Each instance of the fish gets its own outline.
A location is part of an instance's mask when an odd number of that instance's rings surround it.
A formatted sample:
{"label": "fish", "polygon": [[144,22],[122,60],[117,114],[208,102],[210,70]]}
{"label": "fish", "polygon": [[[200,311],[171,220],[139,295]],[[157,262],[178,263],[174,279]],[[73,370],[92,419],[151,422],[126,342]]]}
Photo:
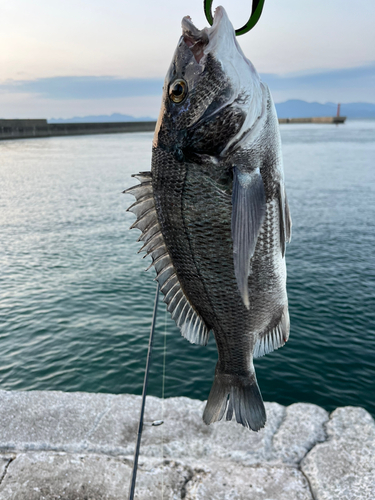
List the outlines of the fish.
{"label": "fish", "polygon": [[213,383],[203,414],[203,420],[207,425],[223,419],[232,420],[256,432],[266,424],[266,412],[256,376],[253,360],[283,346],[288,339],[290,327],[286,286],[285,248],[291,237],[291,218],[285,189],[280,136],[275,108],[268,86],[261,81],[252,63],[247,59],[239,45],[232,25],[224,8],[216,7],[212,26],[198,30],[188,15],[182,19],[182,33],[164,82],[161,111],[156,126],[152,146],[151,171],[134,174],[140,183],[125,191],[137,199],[128,209],[138,217],[131,227],[141,230],[142,251],[151,257],[157,280],[168,310],[184,337],[192,343],[206,345],[212,330],[218,353]]}

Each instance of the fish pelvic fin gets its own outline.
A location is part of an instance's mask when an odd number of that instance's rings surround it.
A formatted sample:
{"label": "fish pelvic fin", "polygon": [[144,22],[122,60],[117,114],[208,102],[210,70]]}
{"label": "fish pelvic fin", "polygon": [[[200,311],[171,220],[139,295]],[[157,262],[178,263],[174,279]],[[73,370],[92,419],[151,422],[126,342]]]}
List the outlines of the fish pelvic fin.
{"label": "fish pelvic fin", "polygon": [[220,371],[219,364],[216,365],[215,377],[207,402],[203,415],[203,421],[208,425],[216,421],[221,421],[224,417],[229,422],[235,415],[235,420],[240,424],[254,431],[258,431],[266,424],[266,414],[264,405],[258,384],[256,378],[255,371],[250,371],[246,374],[228,374]]}
{"label": "fish pelvic fin", "polygon": [[287,303],[282,310],[281,318],[275,326],[268,329],[264,332],[259,335],[258,339],[255,344],[253,354],[254,358],[257,358],[269,353],[283,346],[287,341],[289,337],[290,323],[288,308]]}

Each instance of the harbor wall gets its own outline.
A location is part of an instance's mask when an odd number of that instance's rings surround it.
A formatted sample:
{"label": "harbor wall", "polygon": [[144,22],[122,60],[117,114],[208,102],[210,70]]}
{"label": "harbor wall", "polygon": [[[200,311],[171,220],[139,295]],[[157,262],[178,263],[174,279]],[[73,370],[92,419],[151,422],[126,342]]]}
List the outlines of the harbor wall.
{"label": "harbor wall", "polygon": [[[46,119],[35,119],[14,120],[0,119],[0,140],[61,136],[101,134],[126,133],[137,132],[153,132],[157,121],[118,122],[102,123],[48,123]],[[319,123],[336,124],[345,122],[345,117],[317,117],[313,118],[295,118],[279,119],[279,123]]]}

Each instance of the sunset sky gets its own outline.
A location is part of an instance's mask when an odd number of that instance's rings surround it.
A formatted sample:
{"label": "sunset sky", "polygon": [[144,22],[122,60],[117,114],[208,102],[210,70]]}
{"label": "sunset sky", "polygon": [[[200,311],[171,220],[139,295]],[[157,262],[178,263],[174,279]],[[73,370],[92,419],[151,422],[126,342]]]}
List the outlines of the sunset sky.
{"label": "sunset sky", "polygon": [[[167,0],[137,2],[126,0],[13,0],[9,2],[2,0],[0,4],[0,118],[66,117],[118,113],[156,117],[159,109],[162,82],[181,32],[180,23],[183,15],[190,15],[199,29],[207,25],[203,12],[202,0],[183,2]],[[270,88],[276,102],[297,98],[309,101],[375,102],[375,2],[371,0],[266,0],[261,20],[251,32],[238,38],[242,48]],[[240,27],[248,18],[251,8],[251,1],[223,0],[219,3],[225,7],[235,27]]]}

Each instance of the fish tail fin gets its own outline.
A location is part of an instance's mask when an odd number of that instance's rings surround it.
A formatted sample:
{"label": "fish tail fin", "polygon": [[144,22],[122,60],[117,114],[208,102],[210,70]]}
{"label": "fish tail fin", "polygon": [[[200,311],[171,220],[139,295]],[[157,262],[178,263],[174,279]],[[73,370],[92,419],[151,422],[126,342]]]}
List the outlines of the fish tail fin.
{"label": "fish tail fin", "polygon": [[266,419],[266,413],[260,390],[257,383],[255,371],[249,372],[245,375],[241,375],[227,374],[219,371],[218,366],[216,368],[215,377],[203,415],[203,421],[208,425],[216,421],[222,420],[225,414],[227,420],[232,420],[234,412],[236,421],[244,426],[256,431],[260,430],[265,425]]}

